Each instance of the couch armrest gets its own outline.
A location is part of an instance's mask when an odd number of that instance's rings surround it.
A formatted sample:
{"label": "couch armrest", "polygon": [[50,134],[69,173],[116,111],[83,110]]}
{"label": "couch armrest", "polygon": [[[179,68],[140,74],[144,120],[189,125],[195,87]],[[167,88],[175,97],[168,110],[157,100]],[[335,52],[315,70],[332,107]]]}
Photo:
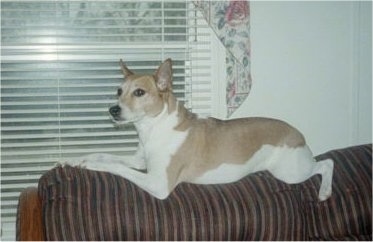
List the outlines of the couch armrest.
{"label": "couch armrest", "polygon": [[30,187],[22,191],[20,195],[17,214],[17,241],[40,241],[44,240],[44,232],[42,220],[42,205],[41,200],[38,194],[38,191],[36,187]]}

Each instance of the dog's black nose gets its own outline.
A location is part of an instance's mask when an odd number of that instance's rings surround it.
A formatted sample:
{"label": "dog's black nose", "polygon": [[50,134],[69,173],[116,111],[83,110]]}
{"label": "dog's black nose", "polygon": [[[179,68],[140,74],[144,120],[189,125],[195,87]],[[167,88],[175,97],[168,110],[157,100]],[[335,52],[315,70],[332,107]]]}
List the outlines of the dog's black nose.
{"label": "dog's black nose", "polygon": [[109,109],[110,114],[113,116],[113,118],[118,119],[120,116],[121,108],[117,105],[114,106]]}

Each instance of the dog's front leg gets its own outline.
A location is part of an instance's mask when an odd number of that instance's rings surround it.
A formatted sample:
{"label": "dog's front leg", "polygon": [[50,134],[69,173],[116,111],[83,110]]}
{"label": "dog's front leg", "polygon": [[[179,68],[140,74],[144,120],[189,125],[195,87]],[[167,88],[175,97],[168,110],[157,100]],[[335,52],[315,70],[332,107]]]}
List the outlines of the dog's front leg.
{"label": "dog's front leg", "polygon": [[168,183],[165,175],[157,174],[154,172],[145,173],[137,170],[132,169],[126,166],[121,163],[113,163],[96,160],[91,160],[83,163],[80,167],[90,170],[106,172],[116,175],[120,176],[132,182],[153,196],[159,199],[165,199],[169,194]]}
{"label": "dog's front leg", "polygon": [[127,158],[119,156],[109,154],[101,153],[96,153],[77,158],[73,159],[71,159],[63,163],[63,165],[80,166],[84,166],[84,164],[89,163],[105,163],[111,165],[116,165],[114,164],[123,165],[132,168],[140,170],[142,170],[146,169],[146,165],[142,149],[139,145],[139,147],[136,153],[133,157]]}
{"label": "dog's front leg", "polygon": [[137,150],[134,156],[132,157],[130,163],[131,161],[132,166],[127,166],[130,167],[140,170],[144,170],[148,167],[146,167],[145,155],[142,144],[140,143],[139,142]]}

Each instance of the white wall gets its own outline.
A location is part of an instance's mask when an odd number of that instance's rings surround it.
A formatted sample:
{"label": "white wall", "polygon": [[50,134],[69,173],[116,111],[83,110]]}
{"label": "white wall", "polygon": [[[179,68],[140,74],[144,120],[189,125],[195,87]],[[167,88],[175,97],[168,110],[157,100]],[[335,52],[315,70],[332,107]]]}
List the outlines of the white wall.
{"label": "white wall", "polygon": [[287,121],[302,131],[315,154],[319,154],[328,150],[372,141],[372,86],[371,11],[372,7],[370,2],[361,3],[357,2],[304,2],[300,1],[284,2],[263,2],[251,1],[251,8],[252,75],[253,85],[250,95],[243,105],[234,113],[233,118],[249,116],[264,116],[277,118]]}

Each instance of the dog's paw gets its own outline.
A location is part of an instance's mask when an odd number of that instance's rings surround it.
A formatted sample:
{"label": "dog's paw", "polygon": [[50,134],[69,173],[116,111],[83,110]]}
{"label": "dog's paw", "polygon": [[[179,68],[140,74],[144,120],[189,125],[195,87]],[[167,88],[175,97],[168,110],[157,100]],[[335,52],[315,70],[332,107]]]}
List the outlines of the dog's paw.
{"label": "dog's paw", "polygon": [[61,161],[58,162],[56,166],[60,166],[63,167],[67,166],[76,167],[80,167],[84,168],[84,166],[85,160],[82,158],[75,158],[73,159],[69,159]]}
{"label": "dog's paw", "polygon": [[90,154],[88,155],[76,158],[72,158],[59,162],[59,163],[62,167],[67,166],[75,167],[86,168],[91,164],[93,164],[101,162],[104,158],[102,154]]}
{"label": "dog's paw", "polygon": [[331,198],[332,192],[332,190],[331,185],[330,187],[322,189],[320,189],[318,197],[321,202],[327,200],[330,196]]}
{"label": "dog's paw", "polygon": [[58,161],[55,165],[55,167],[59,167],[72,166],[71,161],[67,160],[62,160]]}
{"label": "dog's paw", "polygon": [[53,168],[64,167],[65,166],[65,162],[63,161],[58,161],[54,164]]}

